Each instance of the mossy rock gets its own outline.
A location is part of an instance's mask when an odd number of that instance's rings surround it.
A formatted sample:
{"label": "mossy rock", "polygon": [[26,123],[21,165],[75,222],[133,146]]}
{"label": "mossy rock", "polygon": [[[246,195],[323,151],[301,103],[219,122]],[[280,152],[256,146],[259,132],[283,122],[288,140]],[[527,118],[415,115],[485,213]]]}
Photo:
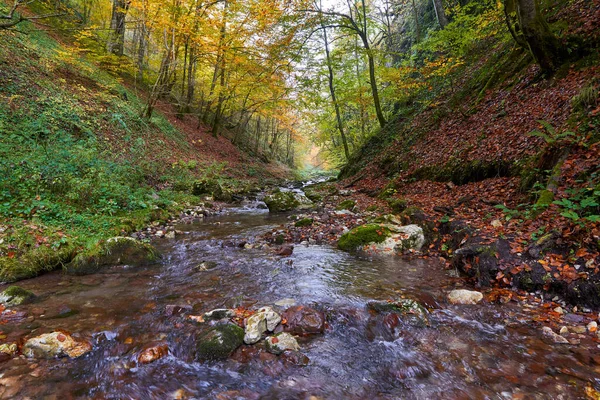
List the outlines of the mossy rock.
{"label": "mossy rock", "polygon": [[314,220],[311,218],[304,218],[299,220],[295,223],[295,227],[305,227],[310,226],[313,224]]}
{"label": "mossy rock", "polygon": [[217,180],[213,179],[203,179],[195,182],[192,186],[192,194],[199,196],[204,195],[208,195],[212,196],[215,200],[220,201],[227,202],[231,202],[233,198],[233,192],[222,185]]}
{"label": "mossy rock", "polygon": [[359,226],[344,234],[340,238],[338,242],[338,248],[347,251],[356,251],[358,248],[371,243],[381,243],[391,236],[391,233],[389,229],[378,224],[367,224],[365,225]]}
{"label": "mossy rock", "polygon": [[7,306],[16,306],[34,301],[36,297],[34,293],[18,286],[11,286],[6,289],[0,293],[0,303],[1,303]]}
{"label": "mossy rock", "polygon": [[350,200],[341,201],[343,202],[339,203],[336,209],[340,211],[343,210],[347,210],[352,211],[356,206],[356,201],[352,200],[348,199]]}
{"label": "mossy rock", "polygon": [[307,198],[313,202],[319,202],[323,200],[323,196],[314,188],[306,188],[305,187],[304,192]]}
{"label": "mossy rock", "polygon": [[59,268],[73,259],[75,252],[75,245],[68,245],[57,250],[43,246],[32,250],[19,257],[12,258],[4,257],[0,257],[0,280],[6,282],[12,282],[36,276],[44,272],[51,271]]}
{"label": "mossy rock", "polygon": [[67,273],[80,274],[85,274],[97,272],[103,267],[109,266],[120,265],[139,266],[149,264],[158,260],[160,256],[156,249],[151,245],[129,237],[114,237],[99,245],[95,248],[78,254],[66,267]]}
{"label": "mossy rock", "polygon": [[269,209],[270,212],[281,212],[290,211],[298,209],[306,209],[314,207],[312,201],[302,194],[294,192],[287,192],[277,191],[265,197],[264,201]]}
{"label": "mossy rock", "polygon": [[234,351],[243,344],[244,334],[244,330],[238,326],[233,324],[221,324],[202,334],[197,339],[196,358],[199,360],[210,360],[225,359]]}
{"label": "mossy rock", "polygon": [[408,205],[407,206],[407,201],[403,199],[391,199],[387,201],[390,208],[391,208],[394,213],[401,213],[407,209]]}
{"label": "mossy rock", "polygon": [[367,207],[365,211],[370,212],[374,212],[378,210],[380,208],[376,205],[371,205]]}

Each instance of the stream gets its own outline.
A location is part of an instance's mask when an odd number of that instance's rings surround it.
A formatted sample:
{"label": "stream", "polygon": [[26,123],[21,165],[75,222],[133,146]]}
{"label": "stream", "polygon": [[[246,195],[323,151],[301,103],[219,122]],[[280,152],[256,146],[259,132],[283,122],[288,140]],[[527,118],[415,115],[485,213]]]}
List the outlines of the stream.
{"label": "stream", "polygon": [[[41,399],[387,399],[567,399],[586,398],[586,387],[600,387],[599,348],[591,339],[582,338],[580,346],[548,344],[541,340],[540,327],[531,323],[531,306],[517,303],[450,306],[445,299],[447,292],[463,282],[436,262],[424,260],[405,261],[400,258],[360,258],[324,245],[296,246],[291,257],[281,257],[268,250],[245,249],[237,245],[242,241],[254,241],[256,237],[286,222],[287,215],[273,215],[250,204],[242,208],[231,208],[223,215],[176,227],[185,233],[173,240],[157,239],[154,243],[164,256],[160,263],[141,268],[113,267],[93,275],[73,276],[56,271],[18,284],[40,296],[38,302],[14,308],[23,315],[0,326],[2,343],[61,328],[90,340],[94,350],[78,359],[35,360],[19,356],[0,363],[0,398]],[[326,333],[298,339],[303,354],[310,360],[307,365],[295,365],[274,356],[244,355],[239,351],[225,361],[199,362],[195,360],[195,338],[205,327],[186,319],[186,313],[198,315],[217,308],[274,306],[283,299],[324,311],[327,319]],[[365,306],[371,301],[403,297],[416,299],[431,309],[429,326],[414,326],[403,322],[391,327],[375,319]],[[149,364],[136,364],[136,355],[144,345],[160,339],[169,344],[169,355]],[[196,268],[201,262],[213,262],[217,266],[209,271]],[[185,314],[170,313],[174,304],[189,308]]]}

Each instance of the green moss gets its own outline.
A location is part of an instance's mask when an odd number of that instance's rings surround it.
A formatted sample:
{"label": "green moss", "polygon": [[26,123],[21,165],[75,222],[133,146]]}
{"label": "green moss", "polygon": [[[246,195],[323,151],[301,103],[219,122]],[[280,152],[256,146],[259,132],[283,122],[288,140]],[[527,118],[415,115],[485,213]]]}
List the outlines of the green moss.
{"label": "green moss", "polygon": [[36,297],[33,292],[29,291],[18,286],[11,286],[0,293],[0,303],[4,304],[8,306],[16,306],[27,303],[33,301]]}
{"label": "green moss", "polygon": [[223,324],[215,327],[198,337],[197,340],[196,357],[200,360],[208,360],[225,359],[236,349],[243,344],[244,330],[238,326],[233,324]]}
{"label": "green moss", "polygon": [[371,302],[366,306],[371,310],[378,313],[396,313],[402,315],[410,324],[423,326],[428,324],[428,310],[418,302],[411,299],[401,299],[391,302]]}
{"label": "green moss", "polygon": [[312,187],[310,188],[305,188],[304,192],[307,198],[314,202],[319,202],[323,200],[323,196],[322,195],[317,189],[317,188]]}
{"label": "green moss", "polygon": [[378,224],[367,224],[355,228],[341,236],[338,242],[338,248],[347,251],[355,251],[360,247],[370,243],[383,243],[391,234],[389,229]]}
{"label": "green moss", "polygon": [[356,201],[352,200],[348,199],[350,200],[341,201],[336,208],[338,210],[353,210],[356,205]]}
{"label": "green moss", "polygon": [[161,257],[154,247],[149,244],[127,237],[114,237],[98,244],[92,248],[85,251],[77,255],[65,268],[67,272],[77,274],[84,274],[93,273],[106,266],[110,266],[122,264],[133,266],[138,266],[154,262]]}
{"label": "green moss", "polygon": [[277,191],[270,195],[265,197],[264,201],[271,212],[283,212],[298,209],[310,208],[312,204],[309,199],[302,195],[294,192],[287,192]]}
{"label": "green moss", "polygon": [[368,212],[374,212],[378,210],[380,208],[376,205],[371,205],[366,208],[367,213]]}
{"label": "green moss", "polygon": [[19,280],[33,277],[39,275],[40,273],[54,270],[71,261],[75,253],[75,248],[71,244],[57,250],[43,246],[28,252],[17,258],[0,257],[0,280],[7,282],[14,282]]}
{"label": "green moss", "polygon": [[391,208],[394,213],[401,213],[405,210],[407,209],[407,201],[403,199],[391,199],[387,201],[390,208]]}
{"label": "green moss", "polygon": [[310,226],[313,224],[314,220],[311,218],[304,218],[299,220],[295,223],[296,228],[297,227],[303,227]]}

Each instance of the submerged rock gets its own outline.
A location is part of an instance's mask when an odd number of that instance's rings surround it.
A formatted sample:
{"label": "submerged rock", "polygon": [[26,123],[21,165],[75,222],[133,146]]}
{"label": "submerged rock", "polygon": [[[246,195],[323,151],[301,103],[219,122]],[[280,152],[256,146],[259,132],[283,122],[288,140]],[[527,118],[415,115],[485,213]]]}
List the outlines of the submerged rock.
{"label": "submerged rock", "polygon": [[287,192],[278,191],[265,197],[264,201],[266,204],[270,212],[280,212],[305,209],[309,209],[314,206],[313,202],[303,194],[295,192],[285,191]]}
{"label": "submerged rock", "polygon": [[455,290],[451,291],[448,295],[448,299],[451,304],[459,304],[463,305],[470,304],[476,304],[480,302],[483,298],[483,294],[479,292],[475,291],[471,291],[463,289],[458,289],[460,290]]}
{"label": "submerged rock", "polygon": [[18,351],[18,347],[16,343],[6,343],[0,345],[0,362],[7,360],[16,355]]}
{"label": "submerged rock", "polygon": [[211,360],[227,358],[230,354],[243,344],[244,334],[244,330],[235,324],[228,324],[219,325],[200,335],[197,339],[197,348],[196,357],[200,360]]}
{"label": "submerged rock", "polygon": [[208,321],[213,320],[217,320],[233,318],[235,316],[235,312],[233,310],[229,309],[215,309],[204,314],[204,320]]}
{"label": "submerged rock", "polygon": [[[391,302],[369,302],[366,307],[371,311],[377,313],[392,313],[400,316],[403,321],[415,326],[424,326],[428,325],[428,315],[429,313],[426,308],[416,301],[411,299],[401,299]],[[383,321],[389,323],[394,322],[392,319],[387,321]],[[399,319],[396,323],[400,323]]]}
{"label": "submerged rock", "polygon": [[154,342],[147,344],[137,356],[138,363],[143,364],[147,364],[155,361],[162,358],[168,354],[169,350],[167,343],[162,341]]}
{"label": "submerged rock", "polygon": [[294,336],[288,333],[279,333],[264,340],[267,351],[274,354],[282,354],[285,350],[297,351],[301,350],[298,343]]}
{"label": "submerged rock", "polygon": [[244,339],[245,344],[252,344],[257,343],[265,332],[274,330],[281,321],[281,316],[275,312],[271,307],[264,307],[259,309],[257,313],[249,317],[246,321],[246,329]]}
{"label": "submerged rock", "polygon": [[6,289],[0,293],[0,302],[6,306],[16,306],[30,302],[34,300],[36,296],[33,292],[29,291],[18,286],[11,286]]}
{"label": "submerged rock", "polygon": [[300,306],[294,306],[289,308],[282,314],[282,318],[286,320],[285,324],[283,328],[285,332],[287,332],[298,335],[316,334],[323,333],[325,328],[325,317],[324,313],[308,307]]}
{"label": "submerged rock", "polygon": [[94,250],[84,252],[76,256],[75,259],[66,266],[67,273],[82,274],[93,273],[106,266],[122,265],[137,266],[143,265],[154,262],[161,257],[155,248],[149,244],[130,237],[114,237],[109,239]]}
{"label": "submerged rock", "polygon": [[70,334],[63,332],[55,331],[55,332],[44,334],[30,339],[24,344],[22,352],[26,357],[35,358],[50,358],[63,357],[67,356],[71,358],[77,358],[87,353],[92,350],[92,345],[86,341],[76,341]]}

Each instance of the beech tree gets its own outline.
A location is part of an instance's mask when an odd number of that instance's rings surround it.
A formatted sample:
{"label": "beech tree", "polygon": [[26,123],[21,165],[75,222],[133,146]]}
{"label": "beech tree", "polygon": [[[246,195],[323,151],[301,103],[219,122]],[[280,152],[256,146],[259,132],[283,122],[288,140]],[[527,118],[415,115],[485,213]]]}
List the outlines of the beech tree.
{"label": "beech tree", "polygon": [[535,61],[539,64],[543,71],[550,72],[556,70],[563,58],[563,53],[559,41],[551,31],[546,21],[541,13],[539,4],[537,0],[505,0],[504,5],[507,24],[510,31],[516,42],[530,51]]}

